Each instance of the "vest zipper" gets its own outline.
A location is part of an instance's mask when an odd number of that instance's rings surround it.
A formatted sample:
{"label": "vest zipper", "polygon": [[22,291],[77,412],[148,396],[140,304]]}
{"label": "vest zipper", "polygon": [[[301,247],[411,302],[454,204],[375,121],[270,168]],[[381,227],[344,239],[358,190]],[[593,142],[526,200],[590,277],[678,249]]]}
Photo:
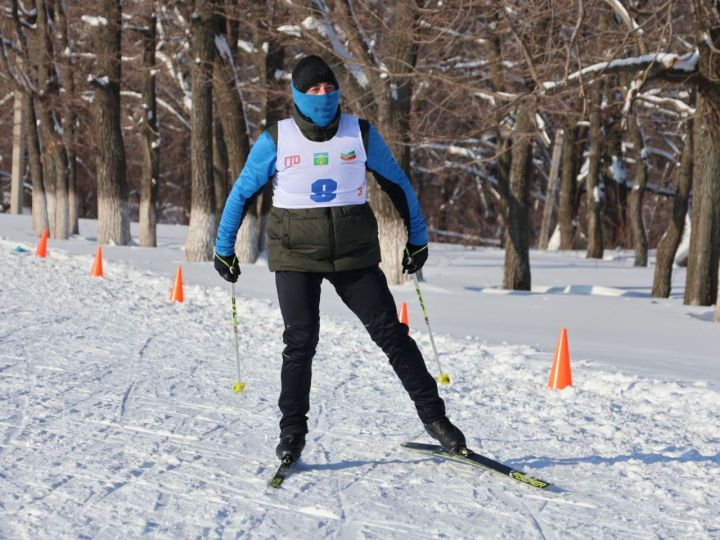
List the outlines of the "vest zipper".
{"label": "vest zipper", "polygon": [[330,222],[330,261],[333,267],[333,270],[335,270],[335,246],[334,223],[334,216],[332,211],[332,207],[328,207],[328,211]]}

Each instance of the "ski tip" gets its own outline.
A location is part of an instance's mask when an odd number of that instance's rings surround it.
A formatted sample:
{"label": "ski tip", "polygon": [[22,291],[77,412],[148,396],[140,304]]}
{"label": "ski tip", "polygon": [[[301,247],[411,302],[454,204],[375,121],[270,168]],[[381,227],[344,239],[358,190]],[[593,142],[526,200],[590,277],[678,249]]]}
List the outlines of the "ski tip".
{"label": "ski tip", "polygon": [[269,487],[276,488],[280,488],[280,487],[282,483],[283,479],[279,478],[272,478],[269,483]]}
{"label": "ski tip", "polygon": [[542,489],[548,489],[552,484],[548,482],[535,478],[525,474],[518,471],[513,471],[508,475],[516,480],[534,487]]}
{"label": "ski tip", "polygon": [[294,461],[291,456],[286,455],[281,459],[281,463],[273,477],[268,481],[268,486],[274,488],[279,488],[283,482],[285,478],[289,473]]}

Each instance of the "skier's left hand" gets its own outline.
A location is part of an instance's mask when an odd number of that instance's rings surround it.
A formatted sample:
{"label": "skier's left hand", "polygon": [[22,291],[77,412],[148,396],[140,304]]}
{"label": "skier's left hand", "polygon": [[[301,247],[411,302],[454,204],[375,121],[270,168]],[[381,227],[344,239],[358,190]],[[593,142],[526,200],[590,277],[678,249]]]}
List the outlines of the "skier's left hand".
{"label": "skier's left hand", "polygon": [[407,243],[404,251],[402,265],[403,273],[413,274],[419,271],[424,265],[428,257],[428,244],[420,246]]}

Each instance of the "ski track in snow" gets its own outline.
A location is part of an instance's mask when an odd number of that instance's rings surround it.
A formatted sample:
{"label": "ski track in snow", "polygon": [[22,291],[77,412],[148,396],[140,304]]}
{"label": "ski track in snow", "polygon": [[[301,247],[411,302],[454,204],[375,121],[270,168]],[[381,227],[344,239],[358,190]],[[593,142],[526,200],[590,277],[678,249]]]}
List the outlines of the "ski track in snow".
{"label": "ski track in snow", "polygon": [[[238,304],[245,392],[236,396],[231,389],[236,376],[228,293],[225,289],[185,285],[186,304],[168,303],[170,281],[129,265],[105,263],[106,279],[88,277],[91,259],[54,250],[46,261],[14,250],[18,243],[0,239],[0,531],[1,538],[522,538],[717,538],[720,534],[720,438],[720,394],[703,384],[685,384],[606,371],[586,360],[573,363],[574,386],[559,393],[545,389],[551,356],[526,346],[489,346],[474,337],[461,340],[439,335],[435,339],[454,384],[442,389],[451,417],[465,432],[472,448],[557,485],[554,491],[542,492],[506,479],[404,450],[398,444],[404,440],[427,439],[411,404],[381,352],[373,344],[360,324],[324,317],[314,371],[308,444],[296,471],[278,491],[266,487],[275,466],[282,320],[273,302],[244,298]],[[425,353],[431,352],[428,335],[413,333]]]}

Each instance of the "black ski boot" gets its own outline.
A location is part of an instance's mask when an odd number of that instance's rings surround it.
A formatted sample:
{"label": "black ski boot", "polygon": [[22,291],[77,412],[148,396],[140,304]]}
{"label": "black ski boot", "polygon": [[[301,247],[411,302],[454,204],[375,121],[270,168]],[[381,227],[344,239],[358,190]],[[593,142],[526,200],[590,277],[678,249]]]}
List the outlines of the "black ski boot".
{"label": "black ski boot", "polygon": [[430,436],[438,440],[443,448],[449,452],[456,452],[466,448],[466,441],[464,435],[457,427],[452,424],[446,416],[444,416],[434,421],[423,425]]}
{"label": "black ski boot", "polygon": [[276,456],[283,462],[287,456],[294,462],[299,458],[305,445],[305,433],[287,433],[285,434],[281,434],[279,443],[276,448]]}

